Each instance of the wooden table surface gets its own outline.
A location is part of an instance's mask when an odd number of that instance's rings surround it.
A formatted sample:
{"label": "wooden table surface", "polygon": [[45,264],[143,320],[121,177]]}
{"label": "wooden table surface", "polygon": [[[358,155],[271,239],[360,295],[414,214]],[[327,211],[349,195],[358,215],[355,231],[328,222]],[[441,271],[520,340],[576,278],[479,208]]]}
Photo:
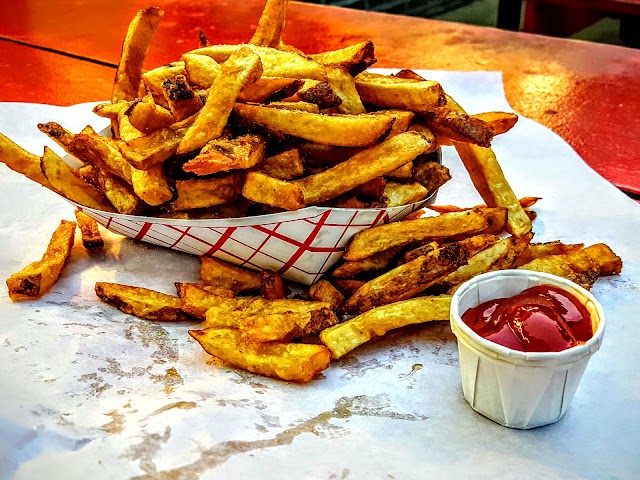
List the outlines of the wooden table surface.
{"label": "wooden table surface", "polygon": [[[309,53],[338,48],[365,39],[371,39],[376,47],[377,67],[405,67],[419,69],[476,70],[499,70],[503,72],[507,99],[517,112],[551,128],[566,140],[593,169],[627,193],[640,196],[640,50],[560,39],[445,22],[301,3],[290,3],[285,42]],[[120,0],[81,2],[74,0],[25,0],[0,2],[0,101],[32,102],[65,105],[109,99],[115,69],[128,23],[140,8],[153,4],[164,8],[165,14],[146,60],[149,68],[178,59],[181,53],[197,46],[198,31],[202,29],[213,43],[242,43],[251,37],[264,4],[263,0],[193,2],[185,0]]]}

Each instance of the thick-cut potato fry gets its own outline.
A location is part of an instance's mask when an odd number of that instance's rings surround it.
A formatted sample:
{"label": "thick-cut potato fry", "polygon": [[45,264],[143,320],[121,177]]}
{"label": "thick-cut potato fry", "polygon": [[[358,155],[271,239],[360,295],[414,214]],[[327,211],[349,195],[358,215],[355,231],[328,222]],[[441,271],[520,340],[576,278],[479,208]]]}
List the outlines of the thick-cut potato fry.
{"label": "thick-cut potato fry", "polygon": [[419,183],[415,182],[407,183],[388,182],[385,187],[384,194],[386,201],[385,203],[387,207],[393,207],[411,204],[423,200],[428,196],[429,192],[426,188]]}
{"label": "thick-cut potato fry", "polygon": [[378,306],[413,297],[438,282],[447,275],[466,263],[475,254],[499,240],[495,235],[478,235],[467,239],[445,245],[427,254],[393,269],[382,275],[368,282],[359,289],[344,303],[343,308],[346,312],[355,313],[360,313]]}
{"label": "thick-cut potato fry", "polygon": [[262,270],[261,275],[260,292],[262,297],[269,300],[282,299],[286,298],[287,294],[287,289],[285,286],[283,279],[278,273],[268,270]]}
{"label": "thick-cut potato fry", "polygon": [[471,234],[488,227],[488,215],[479,208],[462,212],[455,212],[412,220],[381,225],[361,231],[354,236],[345,253],[343,258],[350,261],[359,260],[369,257],[379,252],[391,249],[391,248],[445,238],[460,234]]}
{"label": "thick-cut potato fry", "polygon": [[304,166],[302,158],[298,149],[291,149],[281,153],[267,158],[251,169],[251,171],[259,172],[274,178],[282,180],[291,180],[302,176],[304,172]]}
{"label": "thick-cut potato fry", "polygon": [[333,358],[337,359],[375,337],[384,335],[390,330],[413,324],[423,323],[431,321],[449,321],[451,297],[446,295],[440,296],[428,296],[405,300],[374,308],[347,321],[325,330],[320,333],[320,339],[330,350]]}
{"label": "thick-cut potato fry", "polygon": [[354,277],[364,272],[379,271],[383,270],[388,267],[401,250],[400,248],[393,248],[378,253],[364,259],[352,261],[345,261],[335,269],[332,276],[342,278],[349,278]]}
{"label": "thick-cut potato fry", "polygon": [[112,93],[112,102],[123,100],[132,100],[137,97],[146,55],[157,27],[164,13],[159,7],[149,7],[139,11],[130,24],[124,41],[119,64],[116,73]]}
{"label": "thick-cut potato fry", "polygon": [[550,255],[570,254],[578,251],[584,248],[584,243],[572,244],[565,244],[559,241],[553,241],[551,242],[529,244],[519,257],[516,260],[513,265],[514,268],[518,267],[530,262],[535,259]]}
{"label": "thick-cut potato fry", "polygon": [[312,103],[304,102],[272,102],[268,104],[270,108],[275,108],[289,110],[302,111],[310,113],[319,114],[320,112],[318,105]]}
{"label": "thick-cut potato fry", "polygon": [[279,101],[292,96],[297,92],[304,83],[302,80],[293,78],[273,77],[267,77],[263,76],[255,82],[247,87],[238,94],[237,101],[241,103],[268,103],[272,101]]}
{"label": "thick-cut potato fry", "polygon": [[563,277],[580,285],[589,291],[600,275],[600,267],[583,248],[577,252],[568,254],[552,255],[537,258],[526,264],[519,267],[521,269],[544,272]]}
{"label": "thick-cut potato fry", "polygon": [[94,285],[96,294],[101,300],[114,306],[125,313],[144,319],[158,321],[180,321],[189,319],[182,310],[182,301],[180,298],[145,288],[141,287],[131,286],[107,282],[98,282]]}
{"label": "thick-cut potato fry", "polygon": [[412,179],[413,177],[413,171],[414,169],[413,162],[409,162],[404,165],[387,174],[385,174],[385,178],[405,180]]}
{"label": "thick-cut potato fry", "polygon": [[305,207],[305,202],[303,189],[294,183],[284,181],[264,174],[259,172],[247,172],[245,183],[242,189],[242,195],[246,198],[252,201],[288,210],[297,210]]}
{"label": "thick-cut potato fry", "polygon": [[117,212],[124,214],[137,215],[143,212],[144,207],[144,203],[135,193],[132,187],[123,180],[92,165],[84,165],[77,170],[80,176],[101,191],[113,206]]}
{"label": "thick-cut potato fry", "polygon": [[186,132],[185,128],[175,130],[170,128],[164,128],[143,136],[120,144],[119,148],[122,155],[133,167],[139,170],[147,170],[167,160],[176,154],[177,149]]}
{"label": "thick-cut potato fry", "polygon": [[[419,257],[426,255],[440,247],[440,244],[436,241],[431,241],[411,250],[407,251],[403,256],[403,262],[407,263]],[[385,253],[383,252],[380,253],[375,256]],[[366,261],[366,259],[360,261]],[[373,258],[372,256],[368,258]]]}
{"label": "thick-cut potato fry", "polygon": [[10,169],[25,176],[31,180],[49,188],[50,188],[49,182],[44,176],[40,167],[40,157],[32,154],[23,149],[8,138],[0,133],[0,163],[4,163]]}
{"label": "thick-cut potato fry", "polygon": [[204,284],[209,286],[213,286],[230,290],[236,293],[247,291],[256,291],[260,289],[261,285],[261,276],[260,272],[237,266],[221,260],[208,256],[201,256],[201,278]]}
{"label": "thick-cut potato fry", "polygon": [[347,146],[369,146],[374,144],[389,133],[395,119],[386,116],[369,114],[353,115],[343,114],[329,115],[279,109],[260,105],[235,104],[234,112],[247,121],[266,127],[269,131],[301,138],[312,142],[326,145]]}
{"label": "thick-cut potato fry", "polygon": [[178,148],[180,154],[199,150],[209,141],[220,137],[232,110],[238,94],[243,87],[253,82],[262,75],[262,66],[259,57],[248,48],[242,47],[225,61],[222,67],[222,71],[215,79],[209,91],[206,103],[199,113],[193,124],[187,131]]}
{"label": "thick-cut potato fry", "polygon": [[315,104],[322,110],[340,106],[343,99],[334,92],[328,83],[312,80],[306,80],[301,88],[294,94],[283,100],[296,103],[300,101]]}
{"label": "thick-cut potato fry", "polygon": [[585,248],[582,252],[590,257],[598,266],[600,270],[600,276],[606,276],[618,274],[622,271],[622,259],[614,253],[608,245],[600,243]]}
{"label": "thick-cut potato fry", "polygon": [[230,202],[236,201],[241,196],[242,190],[243,174],[240,172],[231,172],[223,176],[209,179],[179,180],[175,181],[175,198],[168,207],[172,211],[188,210],[196,208],[205,208]]}
{"label": "thick-cut potato fry", "polygon": [[335,311],[341,306],[345,299],[344,295],[327,280],[321,279],[310,287],[309,294],[313,300],[320,302],[325,302],[331,305],[331,308]]}
{"label": "thick-cut potato fry", "polygon": [[187,53],[181,57],[184,62],[187,75],[190,81],[194,84],[206,89],[211,87],[218,75],[222,72],[222,68],[219,63],[209,56],[192,54]]}
{"label": "thick-cut potato fry", "polygon": [[39,260],[30,264],[20,271],[12,275],[6,281],[10,298],[14,301],[37,298],[47,292],[58,279],[68,259],[74,243],[76,223],[62,220],[52,236],[43,257]]}
{"label": "thick-cut potato fry", "polygon": [[224,139],[218,139],[212,140],[206,144],[197,156],[183,164],[183,171],[194,173],[197,175],[205,175],[237,169],[248,169],[260,163],[264,158],[266,145],[266,141],[263,137],[256,135],[244,135],[230,140]]}
{"label": "thick-cut potato fry", "polygon": [[219,303],[219,299],[234,298],[235,291],[222,287],[205,286],[192,283],[186,283],[176,282],[175,285],[178,295],[182,300],[182,310],[189,315],[205,320],[206,311],[211,307],[215,306]]}
{"label": "thick-cut potato fry", "polygon": [[349,114],[359,114],[365,112],[365,108],[360,98],[353,78],[346,67],[336,66],[327,66],[326,69],[328,83],[335,94],[341,98],[342,102],[336,109],[339,112]]}
{"label": "thick-cut potato fry", "polygon": [[[173,199],[179,195],[174,189],[164,172],[163,165],[156,165],[147,170],[140,170],[132,168],[131,173],[132,186],[136,195],[147,204],[153,206],[157,206],[167,202]],[[183,191],[183,199],[185,194]]]}
{"label": "thick-cut potato fry", "polygon": [[170,127],[175,121],[174,117],[168,109],[156,104],[151,94],[149,94],[140,101],[135,103],[126,112],[132,125],[146,135],[161,129]]}
{"label": "thick-cut potato fry", "polygon": [[493,131],[494,136],[505,133],[515,126],[518,120],[518,116],[516,114],[507,112],[486,112],[484,113],[476,114],[470,116],[473,118],[479,119],[490,125],[490,126]]}
{"label": "thick-cut potato fry", "polygon": [[180,61],[166,64],[143,73],[142,72],[141,79],[143,84],[155,100],[161,102],[163,106],[168,107],[168,105],[164,97],[164,92],[163,85],[165,81],[172,79],[179,75],[187,75],[186,65],[184,61]]}
{"label": "thick-cut potato fry", "polygon": [[435,162],[427,162],[415,167],[413,171],[413,178],[424,187],[430,194],[434,192],[452,178],[448,168],[445,166]]}
{"label": "thick-cut potato fry", "polygon": [[416,132],[406,132],[394,136],[375,146],[356,154],[348,160],[320,173],[308,176],[295,182],[304,191],[304,200],[307,205],[323,202],[336,197],[352,189],[356,186],[365,183],[394,170],[419,155],[434,147],[422,135]]}
{"label": "thick-cut potato fry", "polygon": [[[129,101],[124,100],[113,103],[109,102],[96,105],[92,110],[95,114],[101,117],[113,119],[117,119],[119,115],[120,115],[126,112],[135,104],[140,100],[135,99],[137,100]],[[44,124],[39,124],[38,127],[42,131],[40,125],[48,126],[56,122],[49,122]],[[42,132],[45,133],[49,132]]]}
{"label": "thick-cut potato fry", "polygon": [[254,344],[246,344],[237,330],[212,328],[203,330],[190,330],[189,334],[199,343],[206,352],[234,366],[257,374],[289,381],[304,383],[309,382],[319,373],[327,368],[330,362],[330,354],[328,349],[321,345],[304,344],[300,343],[288,344],[273,342]]}
{"label": "thick-cut potato fry", "polygon": [[412,111],[421,113],[430,111],[445,103],[445,97],[441,85],[435,81],[405,79],[366,72],[361,72],[355,79],[356,87],[361,99],[364,103],[387,108],[394,108]]}
{"label": "thick-cut potato fry", "polygon": [[260,57],[263,71],[262,75],[269,77],[286,77],[302,79],[312,79],[326,81],[326,75],[324,66],[297,53],[279,50],[278,49],[247,44],[240,45],[214,45],[194,50],[188,53],[195,54],[206,55],[221,63],[226,61],[229,57],[239,49],[244,47],[249,49]]}
{"label": "thick-cut potato fry", "polygon": [[117,117],[119,139],[120,139],[126,142],[142,137],[144,133],[136,128],[131,124],[130,119],[127,115],[122,114]]}
{"label": "thick-cut potato fry", "polygon": [[424,119],[428,126],[439,138],[443,137],[456,142],[470,143],[489,148],[494,135],[494,131],[490,125],[478,118],[470,116],[445,106],[436,108],[427,115],[424,115]]}
{"label": "thick-cut potato fry", "polygon": [[82,243],[86,249],[92,249],[103,246],[104,242],[100,233],[98,224],[95,220],[80,210],[75,210],[75,216],[77,221],[77,225],[81,233]]}
{"label": "thick-cut potato fry", "polygon": [[92,130],[85,130],[79,134],[75,135],[71,143],[70,150],[74,156],[103,170],[111,172],[124,180],[128,183],[132,184],[132,167],[122,155],[118,149],[104,138],[100,136]]}
{"label": "thick-cut potato fry", "polygon": [[255,45],[267,47],[278,48],[281,42],[282,34],[284,30],[287,10],[289,0],[267,0],[256,30],[249,43]]}
{"label": "thick-cut potato fry", "polygon": [[308,55],[309,58],[321,64],[329,66],[334,66],[346,68],[352,76],[356,76],[361,72],[365,70],[376,62],[374,51],[374,46],[370,39],[341,49]]}
{"label": "thick-cut potato fry", "polygon": [[50,184],[52,189],[66,198],[86,207],[109,212],[113,211],[112,207],[100,191],[80,177],[76,171],[63,161],[60,157],[47,147],[45,147],[43,156],[41,157],[40,164],[43,174]]}
{"label": "thick-cut potato fry", "polygon": [[37,125],[39,130],[54,141],[68,153],[73,154],[70,148],[74,135],[69,131],[56,122],[48,122],[46,123],[40,123]]}
{"label": "thick-cut potato fry", "polygon": [[189,117],[199,111],[202,107],[203,103],[199,96],[195,94],[184,75],[179,75],[171,79],[167,79],[163,84],[163,93],[173,116],[176,121],[181,121]]}

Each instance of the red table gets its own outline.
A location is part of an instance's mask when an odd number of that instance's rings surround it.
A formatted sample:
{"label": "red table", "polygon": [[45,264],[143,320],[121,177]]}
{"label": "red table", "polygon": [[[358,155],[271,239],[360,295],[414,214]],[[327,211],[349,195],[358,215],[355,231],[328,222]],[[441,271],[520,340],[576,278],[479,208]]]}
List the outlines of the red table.
{"label": "red table", "polygon": [[[456,70],[499,70],[503,72],[507,99],[517,112],[551,128],[560,135],[600,174],[626,192],[640,196],[640,165],[637,154],[640,148],[640,51],[631,49],[437,21],[301,3],[291,3],[284,40],[308,53],[337,48],[364,39],[371,39],[376,47],[377,67],[401,67]],[[71,0],[26,0],[0,3],[0,101],[36,102],[64,105],[109,99],[112,79],[126,28],[135,12],[150,3],[140,0],[97,0],[81,3]],[[251,37],[264,4],[262,0],[196,2],[184,0],[157,0],[154,4],[162,7],[166,13],[147,58],[147,66],[151,67],[177,59],[182,52],[196,47],[198,30],[203,29],[213,43],[241,43]]]}

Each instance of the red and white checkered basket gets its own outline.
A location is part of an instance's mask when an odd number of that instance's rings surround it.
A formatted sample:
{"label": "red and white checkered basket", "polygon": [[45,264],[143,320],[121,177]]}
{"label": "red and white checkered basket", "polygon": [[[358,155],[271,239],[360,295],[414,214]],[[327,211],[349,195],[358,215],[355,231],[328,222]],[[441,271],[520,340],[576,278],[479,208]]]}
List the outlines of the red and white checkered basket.
{"label": "red and white checkered basket", "polygon": [[243,218],[190,220],[147,217],[110,213],[75,205],[110,231],[135,239],[197,255],[209,255],[243,266],[256,269],[268,269],[276,271],[284,277],[308,285],[312,284],[340,258],[348,242],[355,233],[375,225],[401,219],[434,199],[435,194],[427,200],[409,205],[383,209],[351,209],[316,207],[309,207],[297,211]]}

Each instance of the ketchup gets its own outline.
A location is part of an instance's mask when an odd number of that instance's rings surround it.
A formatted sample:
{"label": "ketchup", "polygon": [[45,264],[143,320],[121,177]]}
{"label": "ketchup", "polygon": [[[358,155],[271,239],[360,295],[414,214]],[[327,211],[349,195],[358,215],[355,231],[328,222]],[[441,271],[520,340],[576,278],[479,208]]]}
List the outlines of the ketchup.
{"label": "ketchup", "polygon": [[463,314],[462,319],[471,329],[484,338],[512,349],[528,352],[554,352],[561,351],[586,342],[593,335],[589,313],[575,296],[559,288],[549,285],[541,285],[530,288],[511,298],[502,298],[489,301],[468,310]]}

